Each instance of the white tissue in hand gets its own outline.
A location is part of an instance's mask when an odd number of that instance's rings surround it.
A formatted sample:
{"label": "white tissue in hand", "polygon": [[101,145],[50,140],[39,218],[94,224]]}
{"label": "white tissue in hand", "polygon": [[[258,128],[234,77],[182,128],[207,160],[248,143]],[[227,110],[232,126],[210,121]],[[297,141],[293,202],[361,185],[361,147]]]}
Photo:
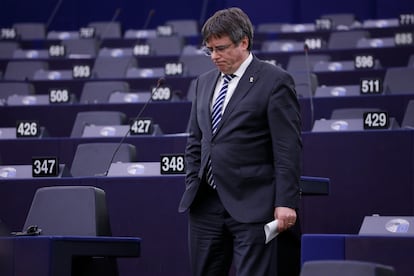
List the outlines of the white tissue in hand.
{"label": "white tissue in hand", "polygon": [[266,244],[269,242],[279,234],[277,230],[278,222],[278,220],[274,220],[271,222],[267,223],[264,227],[265,234],[266,238],[265,242]]}

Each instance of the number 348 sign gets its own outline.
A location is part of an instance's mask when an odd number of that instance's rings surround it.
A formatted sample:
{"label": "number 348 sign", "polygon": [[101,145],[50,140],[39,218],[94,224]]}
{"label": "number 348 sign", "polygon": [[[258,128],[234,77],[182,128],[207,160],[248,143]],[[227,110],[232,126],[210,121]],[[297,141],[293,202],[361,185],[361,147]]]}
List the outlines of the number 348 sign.
{"label": "number 348 sign", "polygon": [[160,172],[162,175],[169,174],[185,174],[185,165],[184,154],[165,154],[160,156]]}

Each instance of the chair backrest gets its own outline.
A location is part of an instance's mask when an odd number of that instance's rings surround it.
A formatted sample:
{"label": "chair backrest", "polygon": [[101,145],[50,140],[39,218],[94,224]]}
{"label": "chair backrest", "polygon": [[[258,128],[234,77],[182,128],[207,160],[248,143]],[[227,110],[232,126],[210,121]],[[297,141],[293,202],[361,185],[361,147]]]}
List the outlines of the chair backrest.
{"label": "chair backrest", "polygon": [[32,61],[34,60],[26,61],[15,61],[13,60],[8,62],[5,72],[4,77],[5,80],[28,80],[32,79],[36,71],[42,69],[47,71],[49,67],[47,62],[45,61]]}
{"label": "chair backrest", "polygon": [[18,36],[21,40],[34,40],[39,39],[37,40],[42,40],[46,38],[46,27],[45,23],[38,23],[30,22],[26,23],[21,22],[13,24],[13,26],[16,30],[16,32]]}
{"label": "chair backrest", "polygon": [[183,36],[195,36],[199,35],[199,29],[197,20],[191,19],[177,19],[173,20],[169,20],[164,23],[173,27],[173,31],[176,35]]}
{"label": "chair backrest", "polygon": [[112,163],[121,162],[136,162],[136,149],[134,145],[123,143],[124,144],[114,143],[88,143],[86,144],[79,144],[74,155],[70,171],[72,176],[76,177],[95,176],[105,176],[110,167],[112,158],[115,153]]}
{"label": "chair backrest", "polygon": [[15,50],[20,48],[20,46],[18,42],[14,41],[0,41],[0,58],[8,59],[13,58],[13,55]]}
{"label": "chair backrest", "polygon": [[87,186],[53,186],[40,188],[36,191],[24,225],[23,232],[31,226],[37,226],[42,230],[41,235],[64,235],[95,236],[111,236],[111,231],[104,190],[95,187]]}
{"label": "chair backrest", "polygon": [[325,260],[321,261],[309,261],[304,263],[301,271],[300,276],[332,276],[330,275],[341,276],[394,276],[396,275],[395,271],[393,267],[381,264],[376,263],[359,261],[343,260]]}
{"label": "chair backrest", "polygon": [[121,38],[122,35],[121,24],[120,22],[112,21],[102,21],[98,22],[92,22],[88,24],[89,27],[93,27],[95,30],[96,35],[99,39],[116,38]]}
{"label": "chair backrest", "polygon": [[85,126],[88,125],[123,125],[126,121],[126,116],[123,112],[115,111],[86,111],[82,112],[78,112],[75,119],[72,129],[71,133],[71,137],[81,137]]}
{"label": "chair backrest", "polygon": [[403,128],[409,128],[414,129],[414,99],[409,101],[406,108],[401,126]]}
{"label": "chair backrest", "polygon": [[109,100],[111,94],[116,91],[127,92],[130,90],[129,83],[122,81],[91,81],[85,83],[82,91],[80,99],[80,103],[107,103]]}
{"label": "chair backrest", "polygon": [[351,27],[356,21],[356,18],[354,14],[352,13],[334,13],[330,14],[325,14],[321,15],[321,18],[324,19],[330,19],[332,22],[333,28],[347,27]]}
{"label": "chair backrest", "polygon": [[113,79],[125,78],[127,74],[128,69],[137,66],[137,63],[135,57],[131,56],[110,57],[104,56],[98,56],[95,61],[92,71],[92,75],[96,78],[100,78]]}
{"label": "chair backrest", "polygon": [[96,57],[97,54],[99,49],[99,42],[95,39],[89,39],[83,38],[85,39],[72,39],[62,40],[61,43],[66,49],[66,55],[69,57],[85,57],[92,58]]}
{"label": "chair backrest", "polygon": [[184,71],[184,75],[189,76],[198,76],[203,73],[216,68],[210,57],[207,56],[202,54],[197,54],[199,55],[181,55],[179,59],[179,61],[183,63]]}
{"label": "chair backrest", "polygon": [[[300,72],[296,71],[291,73],[292,76],[295,82],[295,86],[298,97],[310,97],[314,95],[317,88],[319,84],[317,76],[314,72],[309,74],[306,72]],[[311,95],[309,94],[312,93]]]}
{"label": "chair backrest", "polygon": [[184,42],[183,37],[175,35],[171,36],[161,36],[147,39],[147,42],[150,47],[151,51],[153,55],[161,56],[165,55],[178,56],[180,55],[184,46]]}
{"label": "chair backrest", "polygon": [[362,38],[369,38],[370,36],[369,32],[364,30],[354,30],[352,31],[336,31],[331,33],[328,42],[328,48],[331,49],[352,49],[357,47],[357,45],[358,41]]}
{"label": "chair backrest", "polygon": [[281,32],[282,27],[283,23],[276,23],[271,22],[267,23],[261,23],[257,25],[256,32],[259,33],[277,33]]}
{"label": "chair backrest", "polygon": [[[302,54],[300,54],[290,55],[286,69],[290,72],[299,71],[308,71],[307,64],[309,62],[309,69],[311,72],[313,68],[316,63],[320,61],[330,61],[331,59],[332,58],[328,55],[322,54],[309,54],[307,58],[306,59],[306,55]],[[308,59],[308,62],[305,60]]]}
{"label": "chair backrest", "polygon": [[26,82],[0,82],[0,101],[2,100],[6,100],[9,96],[16,95],[31,95],[35,94],[35,89],[33,85],[33,84]]}
{"label": "chair backrest", "polygon": [[385,94],[414,94],[414,67],[392,67],[388,68],[384,77],[383,90]]}

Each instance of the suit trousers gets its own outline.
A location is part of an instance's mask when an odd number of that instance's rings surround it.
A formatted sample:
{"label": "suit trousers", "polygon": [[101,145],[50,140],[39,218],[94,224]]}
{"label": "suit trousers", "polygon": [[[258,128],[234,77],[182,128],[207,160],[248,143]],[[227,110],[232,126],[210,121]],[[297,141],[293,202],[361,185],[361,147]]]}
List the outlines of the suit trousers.
{"label": "suit trousers", "polygon": [[265,242],[264,224],[268,222],[258,223],[242,223],[233,219],[225,209],[222,204],[216,190],[211,188],[204,180],[190,209],[189,218],[189,244],[192,272],[192,276],[224,276],[228,275],[232,265],[234,266],[237,276],[277,276],[277,238],[267,244]]}

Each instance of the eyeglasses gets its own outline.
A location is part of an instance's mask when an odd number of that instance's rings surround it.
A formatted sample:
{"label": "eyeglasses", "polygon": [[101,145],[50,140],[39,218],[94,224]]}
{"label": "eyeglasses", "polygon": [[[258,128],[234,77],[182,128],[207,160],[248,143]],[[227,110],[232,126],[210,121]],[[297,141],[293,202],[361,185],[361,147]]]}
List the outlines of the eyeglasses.
{"label": "eyeglasses", "polygon": [[210,56],[211,56],[213,52],[215,52],[219,54],[222,53],[231,46],[233,45],[233,43],[229,43],[231,44],[217,46],[215,47],[208,47],[204,46],[202,49],[205,55]]}

